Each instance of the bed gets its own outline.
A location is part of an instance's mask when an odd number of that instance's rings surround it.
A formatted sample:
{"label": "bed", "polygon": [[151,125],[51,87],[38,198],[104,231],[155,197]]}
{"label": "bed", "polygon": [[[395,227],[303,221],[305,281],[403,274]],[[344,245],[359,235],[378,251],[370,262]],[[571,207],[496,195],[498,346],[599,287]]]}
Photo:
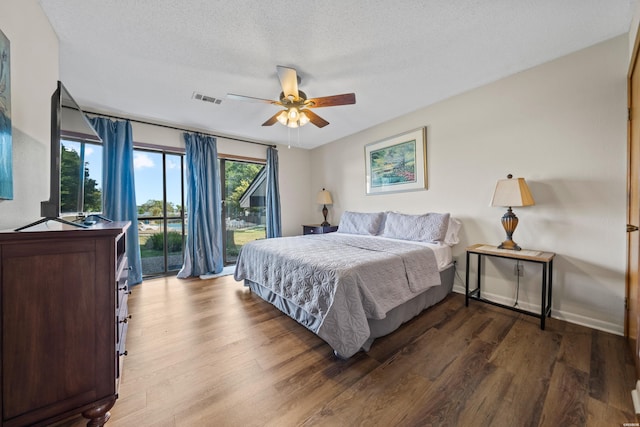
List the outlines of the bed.
{"label": "bed", "polygon": [[402,324],[443,299],[451,292],[454,275],[451,246],[456,243],[460,223],[446,214],[409,215],[391,212],[362,213],[358,212],[343,212],[337,232],[259,240],[244,245],[239,255],[234,276],[253,292],[316,334],[330,345],[338,357],[347,359],[361,350],[368,351],[374,340],[392,332]]}

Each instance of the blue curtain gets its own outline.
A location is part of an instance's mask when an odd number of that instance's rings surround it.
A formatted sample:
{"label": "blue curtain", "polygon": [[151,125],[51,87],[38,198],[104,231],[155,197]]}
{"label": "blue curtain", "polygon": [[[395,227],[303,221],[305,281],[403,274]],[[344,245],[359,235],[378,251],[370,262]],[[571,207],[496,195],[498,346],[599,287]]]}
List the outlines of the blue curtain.
{"label": "blue curtain", "polygon": [[94,118],[89,119],[103,142],[102,200],[103,204],[103,216],[115,221],[131,221],[131,225],[127,231],[126,244],[126,252],[130,268],[129,275],[129,284],[134,285],[142,282],[142,274],[140,250],[139,245],[137,208],[135,196],[135,191],[132,130],[130,121],[114,121],[104,118]]}
{"label": "blue curtain", "polygon": [[278,150],[270,146],[267,150],[266,177],[266,238],[282,237],[281,226],[281,214],[279,190],[278,179]]}
{"label": "blue curtain", "polygon": [[177,277],[183,278],[221,272],[223,268],[222,237],[222,215],[221,188],[217,154],[217,145],[214,137],[197,134],[183,133],[186,147],[187,189],[187,238],[186,242],[184,264]]}

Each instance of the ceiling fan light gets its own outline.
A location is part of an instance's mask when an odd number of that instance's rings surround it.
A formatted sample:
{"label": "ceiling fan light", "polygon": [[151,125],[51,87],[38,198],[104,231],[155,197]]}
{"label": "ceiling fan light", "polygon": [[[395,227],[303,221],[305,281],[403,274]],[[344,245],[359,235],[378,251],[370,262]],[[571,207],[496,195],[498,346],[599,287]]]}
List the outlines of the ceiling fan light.
{"label": "ceiling fan light", "polygon": [[308,117],[303,110],[301,113],[300,111],[299,125],[302,126],[306,125],[310,121]]}
{"label": "ceiling fan light", "polygon": [[298,121],[293,121],[289,120],[287,124],[288,127],[291,128],[295,128],[299,127]]}
{"label": "ceiling fan light", "polygon": [[282,123],[281,124],[286,126],[287,124],[288,119],[287,112],[283,110],[277,117],[278,122]]}
{"label": "ceiling fan light", "polygon": [[288,116],[289,120],[295,122],[299,119],[299,112],[297,108],[293,107],[289,109]]}

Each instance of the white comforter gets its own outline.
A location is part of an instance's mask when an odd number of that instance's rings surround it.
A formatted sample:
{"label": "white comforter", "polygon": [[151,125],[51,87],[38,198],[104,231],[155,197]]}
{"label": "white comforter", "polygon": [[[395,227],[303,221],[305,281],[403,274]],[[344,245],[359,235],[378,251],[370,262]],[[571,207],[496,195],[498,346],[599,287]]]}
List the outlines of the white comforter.
{"label": "white comforter", "polygon": [[263,286],[319,320],[311,330],[330,344],[341,357],[349,357],[358,352],[370,335],[367,319],[382,319],[392,309],[434,286],[440,285],[440,277],[434,253],[430,248],[406,242],[334,233],[329,234],[289,237],[254,241],[244,246],[237,261],[235,276],[236,281],[245,279]]}

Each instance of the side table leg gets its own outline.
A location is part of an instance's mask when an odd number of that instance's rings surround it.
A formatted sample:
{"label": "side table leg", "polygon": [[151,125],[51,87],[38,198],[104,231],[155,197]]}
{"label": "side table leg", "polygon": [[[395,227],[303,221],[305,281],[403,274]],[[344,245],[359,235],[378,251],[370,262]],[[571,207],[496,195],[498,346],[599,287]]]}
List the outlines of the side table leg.
{"label": "side table leg", "polygon": [[481,260],[482,256],[479,252],[477,255],[477,298],[480,299],[481,297]]}
{"label": "side table leg", "polygon": [[469,303],[469,264],[470,256],[469,252],[466,252],[466,270],[465,291],[465,306],[468,307]]}
{"label": "side table leg", "polygon": [[547,305],[547,264],[543,262],[542,267],[542,286],[541,309],[541,316],[540,314],[541,322],[541,329],[544,330],[545,328],[545,324]]}
{"label": "side table leg", "polygon": [[552,304],[552,292],[553,270],[553,260],[552,258],[549,262],[548,275],[548,293],[547,297],[548,303],[548,307],[547,316],[551,318]]}

